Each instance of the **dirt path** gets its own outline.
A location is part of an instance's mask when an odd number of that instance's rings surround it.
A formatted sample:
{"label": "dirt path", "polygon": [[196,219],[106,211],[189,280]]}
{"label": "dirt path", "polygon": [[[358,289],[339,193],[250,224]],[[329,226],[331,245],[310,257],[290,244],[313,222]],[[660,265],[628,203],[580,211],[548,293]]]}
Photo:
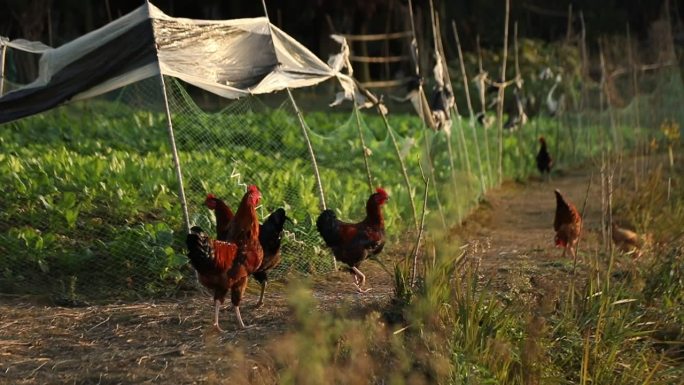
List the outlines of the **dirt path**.
{"label": "dirt path", "polygon": [[[573,263],[570,257],[561,258],[562,250],[554,248],[554,238],[553,223],[556,205],[554,191],[557,187],[581,212],[591,175],[587,170],[577,170],[555,178],[549,182],[531,180],[525,184],[509,182],[500,188],[488,193],[486,201],[471,215],[457,232],[460,238],[474,246],[474,257],[480,259],[483,280],[491,280],[501,297],[530,303],[550,290],[556,297],[558,286],[567,281]],[[601,207],[599,177],[594,175],[585,210],[584,229],[580,246],[583,251],[597,247]]]}
{"label": "dirt path", "polygon": [[[222,313],[221,323],[227,332],[218,336],[210,327],[212,308],[210,299],[197,295],[172,300],[71,308],[38,305],[24,298],[0,297],[0,384],[98,383],[103,384],[152,382],[189,383],[217,382],[206,371],[207,365],[230,356],[238,347],[253,362],[268,360],[268,343],[293,327],[291,310],[288,306],[285,281],[269,285],[265,306],[261,309],[253,309],[257,294],[255,284],[250,284],[250,291],[244,301],[243,316],[252,327],[244,331],[235,329],[235,318],[232,310]],[[559,259],[560,251],[553,249],[552,223],[555,207],[554,188],[558,188],[581,208],[589,177],[587,173],[578,171],[559,177],[549,183],[532,181],[524,185],[509,183],[489,194],[486,203],[476,210],[456,233],[462,240],[476,246],[471,256],[480,260],[482,279],[490,280],[503,298],[536,300],[555,297],[550,295],[571,269],[572,261]],[[373,290],[364,296],[354,293],[349,274],[341,272],[313,278],[311,288],[320,311],[331,312],[349,308],[357,316],[387,307],[392,297],[392,278],[376,263],[366,262],[363,269]],[[586,230],[596,229],[600,206],[599,189],[594,184],[585,216]],[[582,242],[590,246],[596,237],[588,236]],[[395,246],[394,255],[404,254],[399,246]],[[290,276],[290,280],[302,277]]]}

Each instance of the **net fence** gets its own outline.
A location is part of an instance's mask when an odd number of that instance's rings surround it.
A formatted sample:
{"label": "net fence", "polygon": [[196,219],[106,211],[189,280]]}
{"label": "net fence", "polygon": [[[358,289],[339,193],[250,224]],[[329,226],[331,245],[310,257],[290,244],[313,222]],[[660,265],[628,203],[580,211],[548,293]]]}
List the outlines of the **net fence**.
{"label": "net fence", "polygon": [[[335,210],[342,220],[359,221],[364,215],[365,202],[374,187],[381,186],[392,196],[385,210],[388,237],[398,255],[408,254],[405,245],[414,239],[421,212],[425,176],[430,178],[427,215],[431,228],[454,228],[475,207],[485,192],[501,183],[496,171],[500,159],[504,177],[523,180],[533,174],[538,136],[546,136],[559,168],[570,168],[609,150],[645,152],[668,140],[662,128],[665,122],[684,123],[681,101],[684,95],[680,71],[675,65],[639,72],[635,83],[633,76],[616,76],[609,86],[599,81],[588,84],[582,97],[569,100],[565,111],[552,117],[542,112],[519,130],[502,133],[503,151],[499,153],[499,133],[495,124],[486,128],[466,118],[455,118],[450,132],[428,130],[414,114],[390,113],[386,119],[374,110],[309,110],[303,96],[280,93],[267,98],[251,97],[230,101],[210,97],[173,78],[164,79],[190,223],[201,226],[211,234],[215,231],[215,215],[203,205],[206,194],[213,193],[235,209],[248,184],[256,184],[264,195],[258,211],[260,218],[283,206],[294,223],[286,224],[281,263],[274,273],[275,277],[295,271],[307,274],[332,272],[334,261],[316,231],[315,220],[323,206],[306,138],[310,141],[320,175],[320,185],[327,207]],[[173,295],[195,287],[195,278],[184,251],[186,230],[160,79],[151,78],[84,102],[79,102],[0,126],[0,181],[7,191],[0,203],[0,292],[37,294],[68,300],[81,298],[112,299]],[[17,87],[8,78],[7,87]]]}

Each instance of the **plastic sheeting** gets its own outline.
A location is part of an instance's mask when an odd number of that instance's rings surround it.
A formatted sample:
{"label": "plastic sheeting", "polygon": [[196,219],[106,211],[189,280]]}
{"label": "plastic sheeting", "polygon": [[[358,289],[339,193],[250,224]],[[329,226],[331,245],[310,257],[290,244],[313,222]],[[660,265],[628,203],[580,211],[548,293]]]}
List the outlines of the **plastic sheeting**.
{"label": "plastic sheeting", "polygon": [[40,43],[23,40],[5,41],[0,43],[14,49],[40,54],[38,78],[31,83],[0,97],[0,124],[49,109],[66,102],[95,96],[159,74],[172,76],[226,98],[237,98],[251,94],[269,93],[287,88],[308,87],[336,76],[347,94],[353,93],[353,81],[338,68],[332,68],[287,34],[271,24],[266,17],[234,20],[199,20],[170,17],[151,4],[147,3],[123,17],[57,48],[52,48]]}

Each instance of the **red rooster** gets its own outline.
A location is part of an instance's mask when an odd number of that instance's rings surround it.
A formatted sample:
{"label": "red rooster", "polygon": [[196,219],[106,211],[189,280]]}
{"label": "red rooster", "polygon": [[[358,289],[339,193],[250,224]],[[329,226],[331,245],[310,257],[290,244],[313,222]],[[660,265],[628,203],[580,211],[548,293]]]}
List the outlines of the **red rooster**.
{"label": "red rooster", "polygon": [[555,240],[556,246],[564,248],[562,257],[564,257],[567,250],[569,250],[574,259],[576,255],[575,247],[579,237],[582,225],[582,220],[580,215],[575,206],[564,198],[557,188],[555,191],[557,206],[554,220]]}
{"label": "red rooster", "polygon": [[263,257],[263,250],[259,242],[259,224],[255,209],[261,197],[259,190],[256,186],[250,185],[243,198],[233,219],[228,223],[226,241],[211,240],[199,227],[193,227],[187,237],[188,256],[193,266],[198,272],[200,282],[210,290],[214,291],[215,310],[214,327],[220,331],[218,320],[218,314],[220,306],[224,301],[229,289],[231,294],[231,301],[235,308],[237,318],[241,327],[245,328],[239,309],[240,302],[247,284],[249,275],[256,271],[262,263]]}
{"label": "red rooster", "polygon": [[[260,225],[259,240],[264,252],[263,262],[258,270],[253,273],[253,277],[261,284],[261,291],[259,299],[256,308],[262,307],[265,290],[268,280],[268,276],[267,272],[275,267],[279,264],[281,258],[280,251],[281,240],[284,224],[286,220],[291,221],[282,207],[275,211]],[[208,208],[214,210],[217,224],[217,239],[224,240],[227,228],[227,224],[233,216],[232,211],[226,203],[212,194],[208,194],[205,203]]]}
{"label": "red rooster", "polygon": [[362,289],[366,279],[364,274],[358,268],[361,262],[370,256],[380,254],[385,244],[385,236],[384,221],[381,206],[386,203],[389,198],[388,194],[382,188],[378,188],[369,198],[366,205],[366,218],[358,223],[346,223],[337,219],[334,211],[328,209],[322,212],[319,216],[316,223],[318,230],[328,247],[332,249],[335,259],[348,265],[350,273],[354,275],[355,284],[359,292],[369,291]]}

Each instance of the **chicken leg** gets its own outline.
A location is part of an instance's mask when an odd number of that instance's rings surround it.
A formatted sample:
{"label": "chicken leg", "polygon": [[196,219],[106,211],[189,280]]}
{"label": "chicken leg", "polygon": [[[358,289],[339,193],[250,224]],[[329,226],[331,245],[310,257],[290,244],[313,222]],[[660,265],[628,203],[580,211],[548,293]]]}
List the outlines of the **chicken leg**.
{"label": "chicken leg", "polygon": [[266,287],[267,285],[267,281],[264,281],[260,283],[261,285],[261,290],[259,299],[256,305],[256,307],[257,309],[263,306],[263,300],[265,292]]}
{"label": "chicken leg", "polygon": [[215,302],[215,308],[214,321],[213,325],[216,330],[220,332],[224,331],[220,328],[218,320],[219,312],[221,304],[220,300],[216,299]]}
{"label": "chicken leg", "polygon": [[[365,275],[356,267],[352,266],[351,269],[353,276],[354,274],[355,286],[356,286],[359,293],[365,293],[371,290],[370,288],[365,289],[362,289],[365,283],[366,279]],[[361,281],[359,284],[359,277]]]}
{"label": "chicken leg", "polygon": [[246,327],[241,317],[239,306],[235,306],[235,312],[239,323],[242,329],[246,329]]}

